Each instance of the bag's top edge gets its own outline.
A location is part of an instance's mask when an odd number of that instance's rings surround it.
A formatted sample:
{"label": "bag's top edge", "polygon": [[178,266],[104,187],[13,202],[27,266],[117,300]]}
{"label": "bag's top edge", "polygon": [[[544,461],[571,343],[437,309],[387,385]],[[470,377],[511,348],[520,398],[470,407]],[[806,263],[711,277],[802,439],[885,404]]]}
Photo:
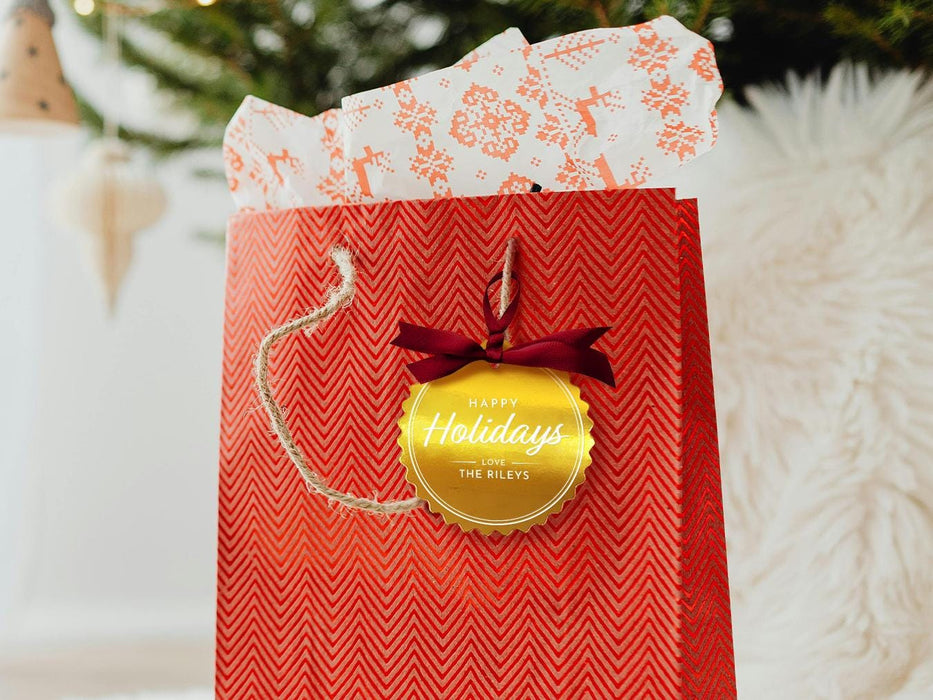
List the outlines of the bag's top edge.
{"label": "bag's top edge", "polygon": [[564,191],[550,190],[536,192],[473,196],[399,200],[387,200],[380,202],[335,205],[294,207],[290,208],[242,209],[235,212],[229,217],[231,222],[242,219],[263,218],[278,218],[304,211],[325,212],[333,210],[358,211],[371,211],[383,207],[417,207],[434,206],[443,207],[457,201],[472,201],[478,205],[496,200],[533,197],[557,198],[589,195],[610,197],[623,196],[637,196],[649,193],[655,193],[664,196],[669,194],[676,201],[688,201],[694,198],[678,198],[675,187],[662,187],[650,188],[643,187],[637,188],[590,190],[568,190]]}

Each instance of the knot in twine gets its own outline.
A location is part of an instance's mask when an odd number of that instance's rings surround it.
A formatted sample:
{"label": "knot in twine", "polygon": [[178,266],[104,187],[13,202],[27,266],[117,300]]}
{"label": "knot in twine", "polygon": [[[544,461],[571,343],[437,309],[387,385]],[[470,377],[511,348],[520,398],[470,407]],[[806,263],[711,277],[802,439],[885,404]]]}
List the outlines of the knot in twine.
{"label": "knot in twine", "polygon": [[[269,362],[272,349],[278,341],[299,330],[311,333],[323,322],[351,303],[356,291],[357,273],[349,250],[341,246],[331,248],[331,257],[341,276],[341,284],[330,291],[325,305],[270,331],[261,341],[254,366],[257,387],[261,402],[269,417],[273,431],[310,490],[349,508],[383,514],[394,514],[407,512],[423,506],[424,501],[416,497],[401,500],[385,501],[360,497],[330,487],[322,477],[309,466],[306,456],[297,444],[287,423],[283,408],[275,399],[269,376]],[[499,317],[505,316],[510,304],[513,268],[517,250],[517,239],[511,238],[507,242],[502,271],[497,277],[501,277]],[[502,347],[507,340],[507,321],[497,333],[502,335],[497,347],[501,359]]]}

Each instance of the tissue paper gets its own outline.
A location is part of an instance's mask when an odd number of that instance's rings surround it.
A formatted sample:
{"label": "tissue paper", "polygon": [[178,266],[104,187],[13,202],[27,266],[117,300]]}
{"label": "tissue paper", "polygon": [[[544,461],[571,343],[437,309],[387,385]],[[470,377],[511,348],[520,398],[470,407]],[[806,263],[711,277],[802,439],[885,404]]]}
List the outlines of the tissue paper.
{"label": "tissue paper", "polygon": [[[244,210],[285,208],[303,206],[323,206],[347,203],[345,178],[344,141],[344,113],[339,109],[328,110],[314,117],[309,117],[253,96],[247,96],[227,127],[223,149],[226,173],[232,194],[239,209]],[[511,28],[487,41],[464,57],[457,65],[470,66],[486,56],[526,47],[528,43],[518,29]]]}
{"label": "tissue paper", "polygon": [[584,31],[432,73],[405,82],[345,98],[345,194],[348,202],[501,194],[526,192],[534,181],[547,190],[614,189],[643,186],[709,149],[715,141],[716,127],[714,107],[722,88],[709,42],[687,30],[671,17],[664,17],[632,27]]}
{"label": "tissue paper", "polygon": [[710,43],[667,16],[637,26],[583,31],[529,46],[518,31],[509,29],[454,66],[343,99],[341,110],[331,110],[312,119],[255,98],[247,98],[228,128],[224,152],[231,189],[239,209],[260,209],[525,192],[536,182],[547,190],[621,189],[659,184],[665,174],[710,149],[716,140],[715,104],[723,89]]}

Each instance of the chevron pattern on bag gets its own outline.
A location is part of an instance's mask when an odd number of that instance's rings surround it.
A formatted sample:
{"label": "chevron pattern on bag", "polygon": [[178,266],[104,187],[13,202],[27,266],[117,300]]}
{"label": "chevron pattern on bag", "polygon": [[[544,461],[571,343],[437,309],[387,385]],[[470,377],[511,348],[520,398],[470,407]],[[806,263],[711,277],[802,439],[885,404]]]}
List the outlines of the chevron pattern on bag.
{"label": "chevron pattern on bag", "polygon": [[[530,698],[735,697],[719,473],[695,206],[676,200],[672,190],[629,190],[415,201],[239,215],[229,224],[221,434],[216,693],[219,698]],[[425,509],[389,519],[335,508],[308,491],[271,432],[254,390],[251,364],[260,339],[270,328],[319,305],[337,276],[327,254],[334,242],[355,250],[359,279],[354,303],[310,334],[285,339],[272,356],[271,375],[297,440],[320,473],[337,489],[386,498],[410,496],[396,441],[402,402],[412,381],[404,365],[415,355],[389,345],[399,319],[484,338],[480,301],[486,282],[499,267],[505,240],[515,234],[521,242],[522,307],[512,329],[515,341],[570,327],[612,325],[599,344],[616,369],[617,389],[578,377],[594,426],[593,462],[575,498],[542,526],[507,536],[464,533]]]}
{"label": "chevron pattern on bag", "polygon": [[682,400],[684,412],[682,434],[684,512],[681,555],[682,587],[682,650],[687,668],[705,669],[705,673],[692,673],[685,676],[684,694],[689,697],[706,698],[732,697],[736,695],[732,642],[717,433],[705,291],[696,200],[679,201],[680,265],[684,378]]}

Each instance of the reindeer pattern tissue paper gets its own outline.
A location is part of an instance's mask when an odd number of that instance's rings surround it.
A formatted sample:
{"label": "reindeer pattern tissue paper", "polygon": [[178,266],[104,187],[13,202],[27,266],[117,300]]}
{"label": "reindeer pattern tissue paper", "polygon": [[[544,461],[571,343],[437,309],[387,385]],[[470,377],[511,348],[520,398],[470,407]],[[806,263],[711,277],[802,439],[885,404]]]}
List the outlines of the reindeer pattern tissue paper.
{"label": "reindeer pattern tissue paper", "polygon": [[310,118],[250,97],[230,122],[225,143],[225,160],[234,198],[241,209],[281,208],[438,197],[523,193],[535,182],[547,190],[613,189],[645,186],[713,147],[716,137],[715,104],[723,90],[711,44],[667,16],[639,26],[585,31],[529,46],[516,29],[503,33],[454,66],[407,81],[344,98],[342,108]]}

